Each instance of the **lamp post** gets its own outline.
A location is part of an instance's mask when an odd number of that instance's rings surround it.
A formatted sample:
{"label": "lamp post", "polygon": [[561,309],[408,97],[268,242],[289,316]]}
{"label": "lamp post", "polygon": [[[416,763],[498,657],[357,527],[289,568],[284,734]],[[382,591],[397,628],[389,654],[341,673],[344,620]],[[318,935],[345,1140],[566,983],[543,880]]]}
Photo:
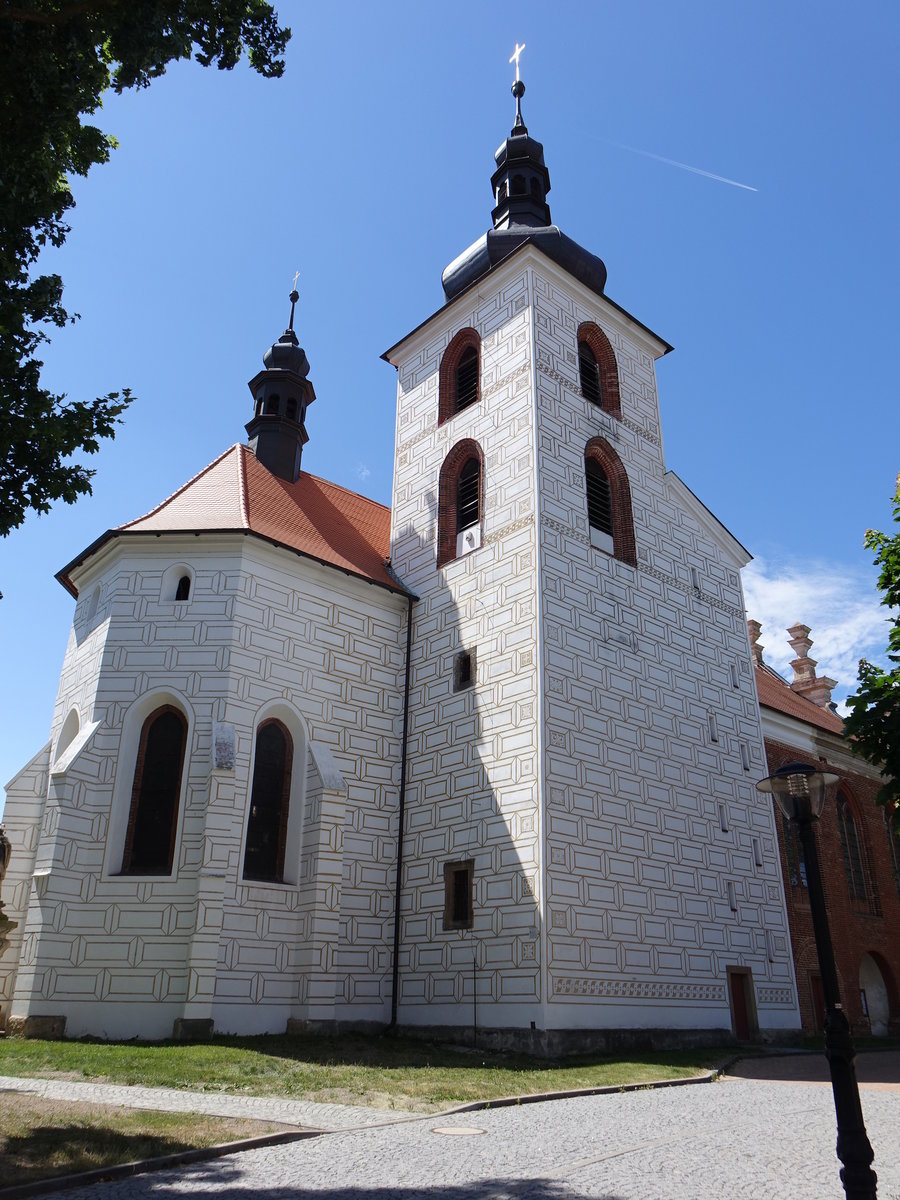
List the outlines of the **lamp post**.
{"label": "lamp post", "polygon": [[848,1200],[875,1200],[877,1176],[871,1167],[874,1154],[865,1129],[855,1069],[855,1053],[848,1020],[842,1007],[812,824],[823,812],[826,788],[838,781],[838,775],[818,771],[806,763],[792,762],[780,767],[775,774],[757,783],[757,791],[773,794],[781,811],[788,820],[796,823],[806,865],[808,894],[825,1001],[824,1043],[831,1076],[837,1123],[836,1153],[843,1165],[840,1176]]}

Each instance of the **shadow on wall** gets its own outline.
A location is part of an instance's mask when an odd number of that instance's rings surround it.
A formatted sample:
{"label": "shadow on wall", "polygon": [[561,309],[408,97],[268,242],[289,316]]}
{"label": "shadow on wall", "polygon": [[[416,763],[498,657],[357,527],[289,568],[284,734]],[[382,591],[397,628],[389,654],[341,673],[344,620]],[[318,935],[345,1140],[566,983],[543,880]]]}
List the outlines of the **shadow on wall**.
{"label": "shadow on wall", "polygon": [[[394,540],[395,563],[403,563],[402,580],[420,598],[414,606],[403,877],[398,1020],[401,1026],[433,1025],[528,1028],[539,1016],[541,993],[536,712],[536,688],[519,673],[521,645],[534,643],[533,614],[523,626],[514,619],[520,608],[514,597],[504,602],[504,580],[514,578],[514,560],[501,559],[499,546],[485,546],[437,570],[434,541],[408,528]],[[533,649],[527,670],[534,671]]]}

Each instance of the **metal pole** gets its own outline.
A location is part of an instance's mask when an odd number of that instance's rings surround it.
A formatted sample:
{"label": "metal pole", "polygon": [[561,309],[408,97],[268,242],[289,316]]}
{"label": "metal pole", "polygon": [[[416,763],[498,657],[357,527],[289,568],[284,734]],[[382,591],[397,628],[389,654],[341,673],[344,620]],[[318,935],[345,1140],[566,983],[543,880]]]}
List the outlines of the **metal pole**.
{"label": "metal pole", "polygon": [[798,831],[805,858],[809,899],[826,1008],[824,1028],[825,1051],[831,1075],[837,1122],[836,1154],[843,1165],[840,1176],[848,1200],[875,1200],[877,1177],[871,1166],[874,1154],[865,1129],[855,1069],[855,1051],[847,1018],[841,1004],[835,963],[811,819],[797,819]]}
{"label": "metal pole", "polygon": [[473,961],[472,968],[473,990],[473,1048],[477,1048],[477,944],[473,939]]}

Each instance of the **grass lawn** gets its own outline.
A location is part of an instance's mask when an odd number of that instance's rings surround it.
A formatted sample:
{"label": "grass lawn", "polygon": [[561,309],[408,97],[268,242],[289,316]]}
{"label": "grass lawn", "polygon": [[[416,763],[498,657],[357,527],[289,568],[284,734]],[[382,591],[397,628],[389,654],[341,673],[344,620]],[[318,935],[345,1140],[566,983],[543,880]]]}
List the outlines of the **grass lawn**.
{"label": "grass lawn", "polygon": [[107,1107],[88,1103],[49,1101],[28,1094],[0,1094],[0,1186],[9,1187],[34,1181],[242,1139],[282,1130],[286,1127],[266,1122]]}
{"label": "grass lawn", "polygon": [[394,1037],[350,1035],[335,1039],[309,1036],[220,1037],[204,1043],[104,1043],[88,1041],[49,1041],[0,1038],[0,1075],[91,1080],[237,1094],[277,1096],[425,1112],[454,1104],[506,1096],[687,1077],[709,1069],[729,1054],[726,1049],[704,1049],[550,1061],[521,1055],[475,1052]]}

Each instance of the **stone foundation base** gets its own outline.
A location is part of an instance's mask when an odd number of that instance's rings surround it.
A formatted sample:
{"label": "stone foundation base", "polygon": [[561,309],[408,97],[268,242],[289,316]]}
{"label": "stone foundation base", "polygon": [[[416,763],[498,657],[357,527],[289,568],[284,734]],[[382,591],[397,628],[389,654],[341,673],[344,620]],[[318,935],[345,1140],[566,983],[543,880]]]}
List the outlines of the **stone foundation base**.
{"label": "stone foundation base", "polygon": [[207,1019],[193,1018],[176,1018],[173,1024],[173,1039],[180,1041],[199,1041],[208,1040],[213,1035],[214,1023],[212,1018]]}
{"label": "stone foundation base", "polygon": [[35,1015],[26,1017],[16,1016],[10,1016],[7,1021],[6,1032],[8,1036],[16,1036],[35,1039],[58,1040],[64,1038],[66,1026],[66,1015]]}
{"label": "stone foundation base", "polygon": [[[398,1025],[393,1029],[379,1022],[313,1021],[289,1019],[286,1031],[288,1035],[314,1034],[333,1037],[355,1032],[371,1034],[395,1034],[413,1039],[487,1050],[525,1053],[541,1058],[562,1058],[570,1055],[673,1050],[715,1046],[735,1046],[739,1044],[730,1030],[720,1029],[570,1029],[480,1028],[473,1032],[471,1027],[440,1025]],[[790,1031],[760,1031],[753,1040],[763,1044],[791,1043],[800,1034],[799,1029]]]}

